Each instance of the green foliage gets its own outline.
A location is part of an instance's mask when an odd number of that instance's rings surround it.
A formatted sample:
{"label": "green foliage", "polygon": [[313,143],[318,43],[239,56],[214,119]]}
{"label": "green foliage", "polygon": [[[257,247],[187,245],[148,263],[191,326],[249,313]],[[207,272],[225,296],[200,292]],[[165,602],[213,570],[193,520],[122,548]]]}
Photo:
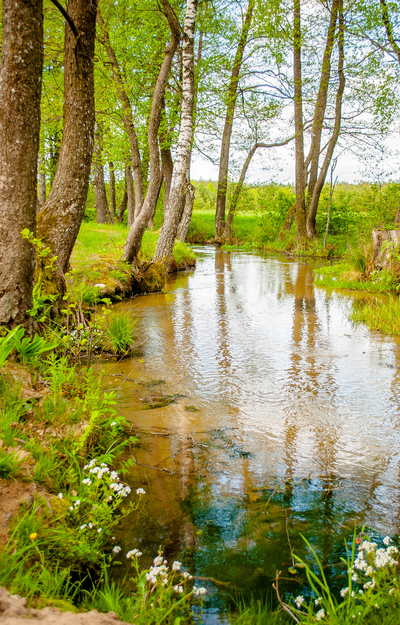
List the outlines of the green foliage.
{"label": "green foliage", "polygon": [[24,329],[17,325],[13,330],[6,332],[5,336],[0,337],[0,368],[4,363],[15,347],[15,341],[17,336],[22,337],[24,333]]}
{"label": "green foliage", "polygon": [[15,347],[21,359],[25,363],[33,363],[37,361],[40,355],[53,349],[58,346],[58,342],[49,343],[42,337],[36,334],[32,337],[21,338],[24,332],[23,330],[22,335],[18,332],[15,336]]}
{"label": "green foliage", "polygon": [[362,302],[354,302],[353,306],[353,310],[350,316],[351,320],[356,323],[365,323],[370,329],[379,331],[385,334],[396,336],[400,335],[400,301],[398,296],[383,300],[376,299]]}
{"label": "green foliage", "polygon": [[105,348],[111,351],[115,354],[125,354],[132,349],[137,338],[137,331],[138,317],[128,311],[124,312],[112,312],[109,316],[108,314],[107,324],[104,335],[104,344]]}
{"label": "green foliage", "polygon": [[23,460],[19,459],[11,450],[5,450],[4,448],[0,448],[0,478],[6,479],[18,473],[21,467]]}

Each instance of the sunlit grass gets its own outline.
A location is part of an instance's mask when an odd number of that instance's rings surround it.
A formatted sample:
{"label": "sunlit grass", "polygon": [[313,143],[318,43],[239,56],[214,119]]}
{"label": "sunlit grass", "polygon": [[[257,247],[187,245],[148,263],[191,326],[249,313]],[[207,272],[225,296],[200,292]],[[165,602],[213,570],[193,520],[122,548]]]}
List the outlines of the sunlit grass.
{"label": "sunlit grass", "polygon": [[396,297],[383,302],[383,301],[374,300],[369,303],[355,306],[351,316],[352,321],[356,323],[365,323],[370,329],[379,331],[385,334],[394,335],[400,335],[400,299]]}

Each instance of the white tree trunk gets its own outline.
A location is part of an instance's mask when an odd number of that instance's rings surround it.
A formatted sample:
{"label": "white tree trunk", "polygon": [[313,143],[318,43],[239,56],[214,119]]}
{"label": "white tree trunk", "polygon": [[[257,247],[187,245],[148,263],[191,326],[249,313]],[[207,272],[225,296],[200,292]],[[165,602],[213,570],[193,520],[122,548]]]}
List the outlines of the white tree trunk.
{"label": "white tree trunk", "polygon": [[167,211],[154,257],[155,261],[164,262],[167,269],[171,261],[174,243],[180,218],[180,208],[187,174],[190,164],[193,129],[194,94],[194,36],[197,7],[197,0],[186,0],[186,13],[183,31],[182,56],[182,69],[183,73],[182,86],[182,95],[180,129],[177,148],[172,177]]}

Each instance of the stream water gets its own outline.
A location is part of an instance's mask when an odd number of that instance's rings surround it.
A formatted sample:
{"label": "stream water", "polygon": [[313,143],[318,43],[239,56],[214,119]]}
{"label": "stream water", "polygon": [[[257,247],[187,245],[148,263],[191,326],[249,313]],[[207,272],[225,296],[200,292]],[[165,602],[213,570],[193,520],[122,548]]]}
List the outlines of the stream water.
{"label": "stream water", "polygon": [[275,256],[221,252],[209,247],[196,248],[199,259],[195,270],[170,282],[164,293],[140,297],[118,305],[138,312],[145,342],[139,357],[105,365],[107,387],[117,389],[119,412],[131,422],[140,444],[133,451],[136,463],[129,480],[134,489],[140,486],[147,491],[139,510],[123,521],[116,539],[125,551],[137,547],[144,552],[143,565],[149,565],[161,544],[168,559],[179,559],[207,590],[206,621],[215,623],[225,599],[234,592],[268,593],[278,568],[288,588],[299,593],[305,574],[292,575],[289,539],[294,552],[304,556],[307,552],[299,533],[305,535],[318,552],[334,584],[345,585],[345,571],[336,566],[343,551],[343,540],[351,538],[355,521],[377,535],[400,533],[400,492],[399,471],[400,437],[400,347],[394,340],[351,325],[346,316],[352,297],[313,286],[313,272],[307,264]]}

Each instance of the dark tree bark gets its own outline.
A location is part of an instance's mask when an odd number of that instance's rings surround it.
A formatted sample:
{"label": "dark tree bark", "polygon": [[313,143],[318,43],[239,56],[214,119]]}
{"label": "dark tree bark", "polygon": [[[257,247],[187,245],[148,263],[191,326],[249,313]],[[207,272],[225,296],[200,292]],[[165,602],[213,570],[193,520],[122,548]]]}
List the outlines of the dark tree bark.
{"label": "dark tree bark", "polygon": [[95,194],[95,205],[97,216],[97,223],[103,224],[107,223],[111,223],[111,218],[109,212],[108,203],[104,178],[104,167],[102,161],[101,132],[97,123],[95,126],[95,135],[93,157],[93,179]]}
{"label": "dark tree bark", "polygon": [[60,152],[62,132],[57,130],[49,138],[49,142],[50,146],[49,155],[50,185],[52,185],[55,175],[57,168]]}
{"label": "dark tree bark", "polygon": [[307,218],[307,233],[310,238],[316,236],[315,221],[320,197],[325,181],[326,177],[333,155],[340,132],[342,115],[342,102],[345,85],[344,62],[344,29],[343,0],[338,0],[339,8],[339,12],[338,61],[338,69],[339,83],[336,96],[335,111],[335,118],[333,131],[327,147],[325,157],[313,189],[310,206]]}
{"label": "dark tree bark", "polygon": [[95,118],[94,109],[94,55],[97,0],[69,0],[67,10],[74,22],[80,34],[77,41],[68,25],[65,30],[64,59],[64,111],[63,136],[57,170],[47,202],[38,216],[38,235],[53,251],[57,256],[57,262],[60,273],[58,284],[61,291],[63,290],[63,275],[67,270],[71,253],[77,237],[84,213],[87,196],[93,149],[94,127]]}
{"label": "dark tree bark", "polygon": [[237,51],[234,60],[230,82],[228,90],[228,98],[225,122],[222,138],[220,158],[217,197],[217,202],[215,220],[215,235],[217,241],[222,239],[225,223],[225,214],[228,173],[230,144],[232,132],[235,106],[237,97],[239,77],[243,59],[244,49],[246,45],[255,5],[255,0],[249,0],[248,6]]}
{"label": "dark tree bark", "polygon": [[109,169],[109,177],[110,181],[109,185],[110,205],[110,209],[111,215],[114,220],[116,219],[116,193],[115,172],[114,163],[109,161],[108,165]]}
{"label": "dark tree bark", "polygon": [[296,211],[295,215],[298,237],[301,242],[304,241],[306,234],[306,217],[305,194],[304,155],[304,133],[303,118],[302,95],[302,76],[301,53],[301,0],[294,0],[294,22],[293,26],[294,44],[294,107],[295,129],[295,175],[296,197]]}
{"label": "dark tree bark", "polygon": [[126,167],[126,173],[125,171],[126,178],[127,200],[128,217],[127,224],[130,228],[134,222],[135,216],[135,196],[133,180],[131,166],[128,164]]}
{"label": "dark tree bark", "polygon": [[43,57],[43,11],[42,0],[3,0],[3,35],[0,71],[0,276],[0,324],[11,327],[17,324],[30,325],[26,311],[32,306],[32,293],[35,270],[35,252],[33,246],[20,235],[23,228],[35,233],[35,224],[37,200],[37,158],[39,145],[41,84]]}
{"label": "dark tree bark", "polygon": [[131,263],[136,260],[144,233],[157,201],[161,178],[158,136],[161,120],[162,107],[165,90],[174,54],[178,46],[180,37],[180,27],[168,0],[161,0],[164,13],[168,20],[171,31],[171,39],[164,52],[164,57],[153,92],[152,103],[148,129],[148,140],[150,155],[150,179],[145,200],[141,212],[130,229],[124,251],[124,259]]}
{"label": "dark tree bark", "polygon": [[[304,165],[304,170],[306,173],[310,162],[311,164],[307,188],[306,210],[309,208],[318,176],[319,160],[321,149],[321,142],[323,125],[327,103],[329,85],[331,73],[331,58],[335,40],[335,33],[339,4],[339,0],[333,0],[330,14],[330,18],[325,49],[322,63],[320,83],[315,106],[314,117],[311,132],[311,144],[308,156]],[[307,233],[310,238],[310,233],[307,229]]]}
{"label": "dark tree bark", "polygon": [[176,234],[182,215],[181,209],[186,178],[189,172],[193,131],[193,119],[195,90],[194,79],[194,37],[197,8],[197,0],[186,0],[186,12],[183,30],[182,55],[182,98],[179,136],[178,140],[169,196],[168,206],[154,256],[154,260],[164,262],[167,271],[171,261]]}
{"label": "dark tree bark", "polygon": [[295,218],[296,210],[296,203],[294,203],[289,209],[286,215],[285,219],[278,237],[279,240],[282,240],[284,238],[285,232],[289,232],[292,226],[293,222]]}
{"label": "dark tree bark", "polygon": [[125,183],[123,196],[119,206],[118,205],[117,214],[117,219],[118,223],[122,223],[123,221],[123,216],[126,210],[127,210],[128,202],[127,183],[126,176],[125,178]]}
{"label": "dark tree bark", "polygon": [[172,177],[173,167],[173,162],[170,148],[160,148],[162,167],[164,182],[164,217],[167,210],[170,191]]}
{"label": "dark tree bark", "polygon": [[111,45],[110,38],[103,19],[99,11],[97,13],[97,22],[100,27],[102,35],[101,42],[105,46],[109,60],[111,64],[114,81],[117,89],[118,96],[123,108],[124,118],[124,126],[130,143],[132,166],[134,178],[135,190],[135,200],[136,204],[135,213],[140,214],[144,199],[143,178],[141,159],[138,140],[133,119],[131,103],[127,94],[118,61],[114,51]]}
{"label": "dark tree bark", "polygon": [[39,172],[39,206],[41,209],[44,205],[46,201],[46,175],[44,171]]}

